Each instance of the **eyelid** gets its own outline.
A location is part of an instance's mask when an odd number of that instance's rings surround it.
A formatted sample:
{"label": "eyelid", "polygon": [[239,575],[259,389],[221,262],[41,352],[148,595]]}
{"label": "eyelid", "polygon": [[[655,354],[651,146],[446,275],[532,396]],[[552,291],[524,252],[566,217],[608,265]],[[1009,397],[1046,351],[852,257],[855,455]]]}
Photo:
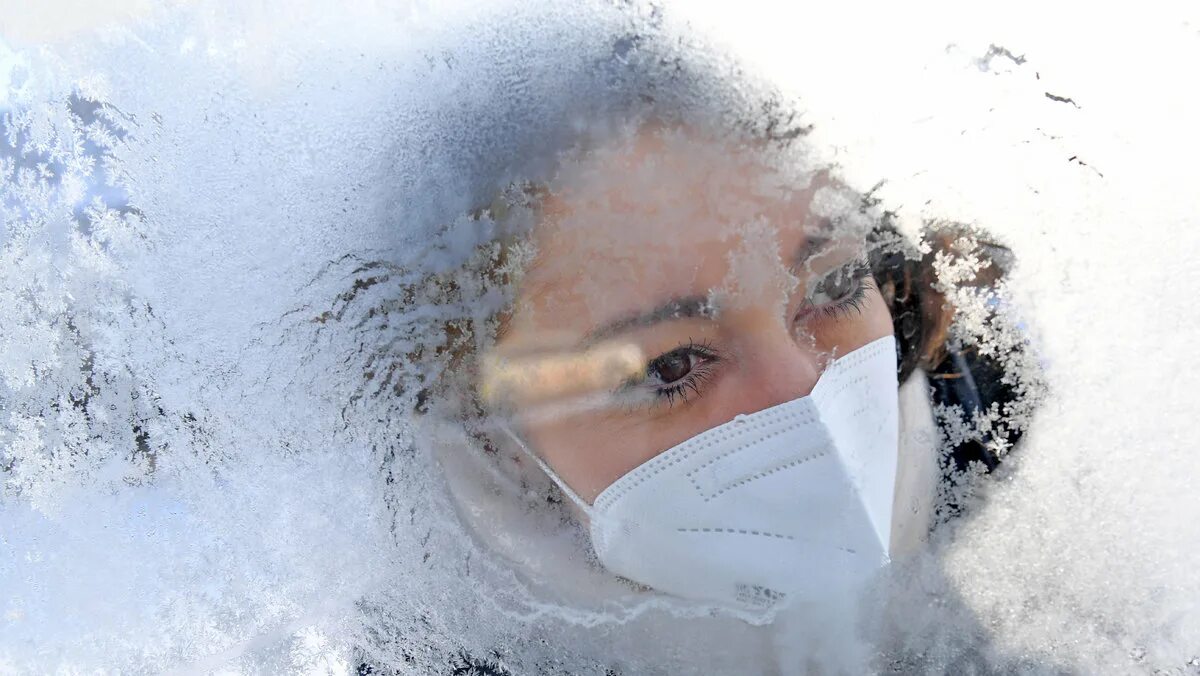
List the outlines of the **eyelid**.
{"label": "eyelid", "polygon": [[839,265],[825,270],[819,274],[813,274],[806,280],[801,305],[810,301],[813,293],[826,281],[839,274],[847,274],[856,282],[871,276],[869,261],[864,257],[860,256],[849,260]]}
{"label": "eyelid", "polygon": [[802,280],[815,276],[822,276],[833,270],[859,259],[866,260],[867,256],[861,241],[847,241],[827,243],[803,260],[795,263],[789,268],[791,272]]}
{"label": "eyelid", "polygon": [[821,276],[818,281],[824,281],[830,279],[839,274],[847,274],[856,279],[860,279],[870,274],[870,265],[865,259],[857,258],[849,261],[841,265],[831,269]]}
{"label": "eyelid", "polygon": [[[647,372],[658,361],[675,354],[686,354],[700,356],[700,363],[719,361],[720,357],[716,350],[706,341],[697,342],[690,340],[687,343],[657,355],[648,360],[645,367]],[[643,382],[647,378],[643,377],[639,382]]]}
{"label": "eyelid", "polygon": [[673,405],[675,396],[687,401],[689,389],[695,397],[701,395],[700,387],[713,377],[713,371],[724,358],[707,340],[698,342],[690,340],[684,344],[655,356],[646,363],[647,372],[655,362],[665,357],[681,351],[694,355],[698,355],[700,359],[684,377],[671,383],[648,383],[649,378],[645,376],[628,381],[620,390],[628,395],[640,387],[648,400],[633,402],[635,408],[637,404],[645,403],[652,407],[656,407],[661,404]]}
{"label": "eyelid", "polygon": [[793,324],[814,320],[814,316],[837,319],[840,313],[849,313],[852,309],[862,310],[867,289],[873,284],[873,277],[869,262],[865,260],[852,260],[837,270],[848,269],[855,284],[853,290],[844,297],[817,304],[812,302],[811,293],[813,288],[807,288],[793,316]]}

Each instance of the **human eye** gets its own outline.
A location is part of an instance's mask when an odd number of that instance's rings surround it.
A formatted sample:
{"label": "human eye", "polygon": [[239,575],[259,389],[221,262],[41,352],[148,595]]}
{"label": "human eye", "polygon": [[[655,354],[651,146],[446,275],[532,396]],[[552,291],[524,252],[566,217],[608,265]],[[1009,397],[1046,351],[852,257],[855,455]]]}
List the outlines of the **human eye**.
{"label": "human eye", "polygon": [[871,270],[865,259],[854,259],[843,265],[832,269],[809,283],[806,294],[796,315],[796,322],[821,317],[835,318],[846,315],[853,311],[861,311],[866,292],[871,282]]}
{"label": "human eye", "polygon": [[678,402],[683,402],[694,396],[700,396],[704,385],[712,378],[716,365],[720,360],[718,353],[709,344],[690,342],[655,357],[648,362],[643,376],[626,384],[626,389],[652,404],[664,403],[670,406]]}

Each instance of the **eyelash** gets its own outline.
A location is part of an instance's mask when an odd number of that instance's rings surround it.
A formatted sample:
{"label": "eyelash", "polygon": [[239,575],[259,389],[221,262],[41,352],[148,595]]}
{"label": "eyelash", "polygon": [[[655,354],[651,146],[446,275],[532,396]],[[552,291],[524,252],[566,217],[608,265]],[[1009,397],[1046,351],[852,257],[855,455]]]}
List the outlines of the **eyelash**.
{"label": "eyelash", "polygon": [[669,356],[683,354],[700,359],[683,378],[669,385],[655,388],[654,395],[657,403],[665,403],[669,407],[673,406],[677,399],[680,403],[687,402],[690,396],[700,396],[702,386],[706,385],[714,375],[715,365],[721,361],[721,357],[707,341],[695,342],[689,339],[688,344],[659,356],[647,364],[647,371],[651,370],[655,363]]}
{"label": "eyelash", "polygon": [[[653,405],[665,404],[670,408],[677,402],[684,403],[694,396],[702,396],[702,387],[713,378],[716,366],[723,358],[706,340],[697,343],[689,339],[688,343],[658,356],[647,364],[647,373],[653,370],[656,364],[669,357],[683,355],[700,359],[684,377],[669,385],[655,388]],[[833,320],[847,317],[853,313],[863,311],[866,294],[873,281],[869,267],[859,260],[851,264],[854,268],[849,271],[855,285],[853,290],[845,297],[824,305],[814,307],[808,312],[819,312],[821,317]],[[813,319],[810,317],[801,317],[799,312],[792,322]],[[805,303],[812,307],[807,298]],[[638,385],[634,381],[630,386]]]}
{"label": "eyelash", "polygon": [[840,269],[844,270],[853,266],[849,271],[855,286],[853,290],[845,297],[820,306],[812,306],[807,299],[801,309],[792,321],[796,322],[812,318],[801,316],[806,306],[810,308],[807,312],[819,312],[821,317],[834,320],[847,317],[854,313],[861,313],[864,308],[864,303],[867,291],[873,286],[874,280],[868,265],[862,261],[856,261]]}

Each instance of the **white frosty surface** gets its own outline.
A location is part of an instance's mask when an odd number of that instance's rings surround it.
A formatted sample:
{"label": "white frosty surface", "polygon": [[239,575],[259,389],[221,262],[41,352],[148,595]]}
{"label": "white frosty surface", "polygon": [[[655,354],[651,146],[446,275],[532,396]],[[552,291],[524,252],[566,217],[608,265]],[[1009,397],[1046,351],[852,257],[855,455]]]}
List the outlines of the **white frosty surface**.
{"label": "white frosty surface", "polygon": [[[0,672],[347,673],[376,632],[395,634],[397,644],[372,656],[422,674],[460,646],[504,664],[604,672],[596,658],[619,654],[626,664],[704,663],[702,653],[655,654],[663,642],[638,639],[665,622],[718,654],[756,653],[755,639],[648,607],[578,610],[529,594],[510,571],[476,551],[449,514],[442,487],[410,446],[405,410],[385,392],[363,391],[364,350],[386,339],[402,355],[414,340],[396,325],[320,328],[309,319],[332,307],[364,261],[442,269],[464,259],[472,238],[430,243],[431,230],[499,185],[538,168],[509,165],[540,120],[539,107],[612,52],[609,37],[647,18],[574,4],[412,3],[370,8],[316,1],[257,11],[231,3],[189,3],[41,49],[27,46],[13,22],[0,47],[8,107],[29,111],[30,151],[69,167],[53,192],[6,172],[0,238],[0,458],[17,458],[0,499]],[[951,218],[986,226],[1015,249],[1017,303],[1046,362],[1052,394],[1024,447],[970,514],[945,531],[930,562],[899,575],[912,592],[889,610],[935,653],[969,620],[989,638],[980,652],[988,663],[1093,673],[1186,673],[1200,652],[1200,460],[1195,439],[1200,236],[1197,232],[1200,93],[1188,80],[1200,58],[1200,16],[1185,4],[1118,10],[1009,3],[978,15],[952,3],[889,11],[856,5],[815,14],[744,1],[735,4],[667,3],[668,29],[688,17],[756,69],[802,97],[814,144],[861,190],[887,180],[877,193],[910,229],[926,218]],[[74,90],[112,105],[110,125],[127,127],[131,141],[108,140],[94,127],[90,143],[112,146],[107,180],[126,189],[142,215],[97,214],[86,229],[71,216],[93,170],[71,136],[65,96]],[[365,290],[354,312],[387,300],[404,272]],[[137,421],[156,451],[153,480],[130,427]],[[86,419],[68,401],[94,385]],[[1024,58],[986,57],[992,44]]]}
{"label": "white frosty surface", "polygon": [[[1200,20],[1193,7],[1152,5],[1135,12],[1087,12],[1035,3],[1007,3],[974,16],[951,4],[911,13],[906,9],[857,34],[851,45],[840,35],[800,48],[828,54],[841,42],[845,70],[796,74],[795,62],[775,64],[781,76],[801,82],[820,120],[814,133],[834,147],[847,173],[866,183],[886,177],[880,196],[909,219],[954,218],[986,226],[1009,242],[1018,255],[1017,296],[1047,364],[1052,395],[1019,459],[990,492],[986,504],[951,532],[941,551],[947,573],[970,608],[978,612],[999,653],[1009,656],[1045,654],[1044,663],[1087,673],[1178,672],[1200,669],[1200,573],[1195,565],[1200,534],[1195,419],[1200,315],[1191,310],[1200,254],[1200,196],[1195,189],[1200,133],[1186,118],[1200,111],[1200,96],[1188,84],[1183,65],[1200,60]],[[1003,46],[1025,63],[996,55],[982,68],[989,45]],[[860,49],[889,56],[859,59]],[[1045,94],[1074,99],[1075,104],[1050,100]],[[847,75],[858,87],[843,87]]]}

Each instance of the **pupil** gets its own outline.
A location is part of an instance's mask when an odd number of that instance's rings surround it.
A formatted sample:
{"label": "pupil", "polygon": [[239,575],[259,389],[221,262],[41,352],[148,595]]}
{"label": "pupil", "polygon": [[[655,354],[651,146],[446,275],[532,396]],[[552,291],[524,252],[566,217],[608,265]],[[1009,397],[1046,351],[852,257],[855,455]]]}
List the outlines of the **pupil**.
{"label": "pupil", "polygon": [[651,366],[652,375],[656,376],[664,383],[670,383],[685,377],[691,370],[690,358],[686,353],[664,355],[657,359]]}

